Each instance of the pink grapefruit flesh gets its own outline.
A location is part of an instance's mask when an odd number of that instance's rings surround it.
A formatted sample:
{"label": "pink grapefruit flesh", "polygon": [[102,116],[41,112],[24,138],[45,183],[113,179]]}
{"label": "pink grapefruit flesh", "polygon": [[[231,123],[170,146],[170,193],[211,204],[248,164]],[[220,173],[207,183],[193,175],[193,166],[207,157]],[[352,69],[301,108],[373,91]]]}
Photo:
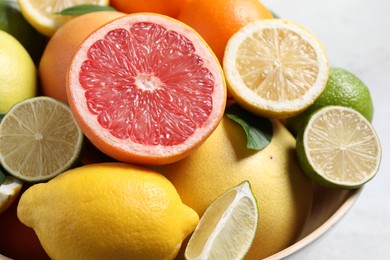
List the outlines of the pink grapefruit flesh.
{"label": "pink grapefruit flesh", "polygon": [[120,161],[148,164],[163,164],[179,160],[187,156],[207,138],[218,124],[222,117],[226,100],[226,87],[221,67],[211,50],[195,31],[178,21],[161,15],[149,14],[132,14],[113,21],[95,31],[82,44],[74,57],[70,67],[67,88],[69,103],[74,114],[85,134],[95,146],[108,155]]}

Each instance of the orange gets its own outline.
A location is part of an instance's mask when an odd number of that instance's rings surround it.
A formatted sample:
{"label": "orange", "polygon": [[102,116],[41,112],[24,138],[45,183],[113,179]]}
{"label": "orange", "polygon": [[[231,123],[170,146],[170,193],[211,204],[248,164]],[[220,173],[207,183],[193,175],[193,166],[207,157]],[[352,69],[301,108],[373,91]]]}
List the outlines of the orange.
{"label": "orange", "polygon": [[63,102],[67,103],[66,90],[66,75],[73,55],[79,45],[87,35],[105,23],[126,14],[118,12],[107,12],[95,12],[76,17],[68,22],[59,29],[56,32],[49,41],[43,53],[39,66],[39,73],[42,90],[42,94],[56,99]]}
{"label": "orange", "polygon": [[138,13],[125,16],[108,23],[89,35],[80,46],[72,60],[67,81],[67,93],[69,104],[78,123],[90,141],[101,151],[116,160],[141,164],[165,164],[179,160],[187,156],[205,140],[217,126],[223,115],[226,102],[226,84],[221,66],[212,51],[200,36],[190,27],[170,17],[151,13]]}
{"label": "orange", "polygon": [[272,14],[262,3],[257,0],[192,0],[183,8],[178,17],[178,19],[192,27],[201,34],[201,35],[210,46],[222,64],[225,47],[230,37],[244,25],[245,25],[249,22],[259,19],[273,18]]}
{"label": "orange", "polygon": [[117,9],[116,10],[127,13],[146,12],[150,12],[157,13],[174,17],[178,15],[180,11],[185,5],[189,0],[130,0],[132,1],[126,0],[111,0],[110,5]]}

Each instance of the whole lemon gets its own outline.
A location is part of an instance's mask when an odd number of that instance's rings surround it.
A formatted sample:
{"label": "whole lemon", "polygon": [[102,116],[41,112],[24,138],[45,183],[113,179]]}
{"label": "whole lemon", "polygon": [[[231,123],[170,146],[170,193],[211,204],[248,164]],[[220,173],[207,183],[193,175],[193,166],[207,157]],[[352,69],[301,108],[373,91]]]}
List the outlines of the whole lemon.
{"label": "whole lemon", "polygon": [[250,150],[246,148],[246,138],[244,130],[241,126],[225,116],[218,127],[200,148],[187,158],[176,163],[157,168],[171,180],[185,204],[193,208],[201,216],[212,202],[224,192],[245,180],[249,181],[258,203],[259,217],[257,232],[251,248],[247,255],[247,259],[262,259],[279,251],[292,244],[300,233],[311,209],[313,193],[312,183],[305,175],[301,169],[295,155],[295,139],[285,127],[277,121],[273,121],[273,135],[271,143],[261,151]]}
{"label": "whole lemon", "polygon": [[29,54],[19,41],[9,34],[0,30],[0,113],[6,113],[16,103],[28,98],[35,97],[37,90],[37,75],[35,65]]}
{"label": "whole lemon", "polygon": [[34,229],[44,249],[52,259],[84,259],[104,260],[129,259],[174,259],[183,241],[194,229],[199,219],[195,211],[183,204],[174,187],[163,175],[148,169],[121,163],[103,163],[84,166],[67,171],[47,183],[36,184],[28,189],[22,196],[18,205],[17,214],[22,223]]}

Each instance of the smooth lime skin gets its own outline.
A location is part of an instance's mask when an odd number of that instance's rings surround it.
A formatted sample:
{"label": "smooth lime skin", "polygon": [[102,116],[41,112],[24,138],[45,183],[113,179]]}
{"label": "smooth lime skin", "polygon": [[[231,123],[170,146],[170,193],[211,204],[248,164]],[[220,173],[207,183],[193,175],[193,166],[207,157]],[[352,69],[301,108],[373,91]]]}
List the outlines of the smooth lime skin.
{"label": "smooth lime skin", "polygon": [[323,92],[309,108],[297,116],[285,120],[286,125],[293,134],[297,134],[307,121],[310,114],[323,107],[330,105],[335,105],[353,108],[360,113],[370,122],[372,122],[374,109],[370,92],[368,86],[356,76],[350,72],[344,69],[335,67],[331,67],[328,81]]}

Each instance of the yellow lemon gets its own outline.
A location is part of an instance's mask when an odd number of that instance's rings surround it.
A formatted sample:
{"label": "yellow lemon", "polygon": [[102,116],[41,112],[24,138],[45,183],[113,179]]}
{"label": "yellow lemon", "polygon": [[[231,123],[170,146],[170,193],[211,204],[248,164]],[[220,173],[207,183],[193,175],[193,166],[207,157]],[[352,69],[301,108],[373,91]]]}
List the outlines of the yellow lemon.
{"label": "yellow lemon", "polygon": [[7,33],[0,30],[0,113],[6,113],[16,103],[36,95],[37,87],[37,75],[35,66],[33,61],[25,49],[14,37]]}
{"label": "yellow lemon", "polygon": [[324,89],[329,75],[329,62],[326,54],[320,42],[308,31],[300,25],[290,21],[278,19],[266,19],[252,22],[244,26],[229,39],[225,51],[223,66],[229,90],[235,100],[242,106],[256,114],[273,118],[284,118],[293,116],[298,114],[310,106]]}
{"label": "yellow lemon", "polygon": [[195,211],[183,204],[174,187],[163,175],[148,169],[121,163],[104,163],[84,166],[67,171],[47,183],[38,184],[31,187],[23,194],[18,205],[18,216],[21,222],[34,229],[43,247],[52,259],[95,259],[113,260],[118,259],[173,259],[180,248],[182,242],[194,229],[198,222],[199,218]]}
{"label": "yellow lemon", "polygon": [[184,203],[194,209],[201,216],[213,201],[230,188],[246,180],[250,182],[253,193],[257,201],[259,218],[255,238],[247,255],[248,259],[262,259],[283,249],[293,243],[301,231],[311,209],[313,192],[312,183],[305,175],[300,167],[295,155],[295,139],[285,127],[277,121],[273,121],[273,135],[271,143],[261,151],[250,150],[246,148],[246,138],[245,133],[241,126],[225,116],[218,127],[200,148],[187,158],[172,164],[158,167],[159,171],[168,177],[175,186]]}
{"label": "yellow lemon", "polygon": [[110,2],[107,0],[69,0],[65,1],[61,0],[18,0],[21,12],[25,19],[39,32],[46,36],[51,37],[55,33],[57,29],[70,20],[75,17],[72,15],[63,15],[58,13],[68,8],[80,5],[96,5],[107,6]]}

